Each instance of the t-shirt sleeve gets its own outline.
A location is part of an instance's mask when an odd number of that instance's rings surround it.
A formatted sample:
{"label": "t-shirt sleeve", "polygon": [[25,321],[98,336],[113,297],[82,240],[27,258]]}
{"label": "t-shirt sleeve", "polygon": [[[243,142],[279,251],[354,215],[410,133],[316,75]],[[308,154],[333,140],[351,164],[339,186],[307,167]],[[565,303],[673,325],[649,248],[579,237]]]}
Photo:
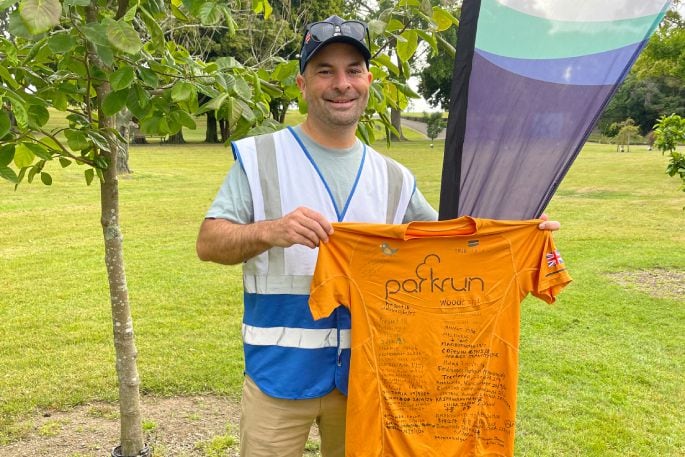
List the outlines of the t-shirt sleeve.
{"label": "t-shirt sleeve", "polygon": [[403,218],[403,223],[415,221],[436,221],[438,218],[438,214],[434,208],[430,205],[418,188],[417,187],[412,195],[406,212]]}
{"label": "t-shirt sleeve", "polygon": [[350,286],[347,269],[348,265],[340,246],[334,239],[338,235],[334,234],[327,243],[322,243],[319,247],[318,257],[310,291],[309,306],[314,319],[320,319],[328,316],[340,305],[350,308]]}
{"label": "t-shirt sleeve", "polygon": [[537,252],[535,261],[536,265],[536,275],[534,275],[534,286],[531,291],[533,295],[549,303],[553,303],[561,290],[569,284],[572,280],[567,269],[567,265],[556,246],[551,232],[547,231],[541,231],[542,239]]}
{"label": "t-shirt sleeve", "polygon": [[206,215],[207,218],[216,218],[225,219],[237,223],[245,224],[254,222],[254,213],[251,193],[248,180],[244,170],[237,161],[229,171]]}

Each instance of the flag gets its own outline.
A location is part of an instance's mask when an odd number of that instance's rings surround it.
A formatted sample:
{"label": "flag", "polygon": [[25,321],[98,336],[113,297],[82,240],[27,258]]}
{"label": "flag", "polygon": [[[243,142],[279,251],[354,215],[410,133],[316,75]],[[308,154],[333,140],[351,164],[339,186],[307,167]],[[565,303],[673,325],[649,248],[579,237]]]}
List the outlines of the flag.
{"label": "flag", "polygon": [[669,0],[465,0],[462,7],[453,76],[440,199],[440,220],[464,215],[502,219],[529,219],[541,214],[588,137],[598,117],[670,6]]}
{"label": "flag", "polygon": [[546,258],[548,267],[553,267],[560,264],[564,263],[564,262],[558,250],[555,250],[550,253],[546,253]]}

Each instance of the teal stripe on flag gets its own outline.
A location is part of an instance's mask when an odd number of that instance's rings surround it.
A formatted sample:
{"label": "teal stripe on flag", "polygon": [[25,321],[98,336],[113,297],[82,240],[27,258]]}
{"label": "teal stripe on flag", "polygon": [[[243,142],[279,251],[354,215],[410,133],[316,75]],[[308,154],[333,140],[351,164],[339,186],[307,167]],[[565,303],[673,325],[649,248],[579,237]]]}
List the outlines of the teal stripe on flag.
{"label": "teal stripe on flag", "polygon": [[665,14],[665,10],[658,14],[624,20],[595,22],[579,22],[550,20],[535,16],[528,15],[500,4],[495,0],[482,0],[475,46],[479,49],[501,56],[532,59],[548,59],[574,57],[603,52],[627,46],[642,41],[651,34]]}

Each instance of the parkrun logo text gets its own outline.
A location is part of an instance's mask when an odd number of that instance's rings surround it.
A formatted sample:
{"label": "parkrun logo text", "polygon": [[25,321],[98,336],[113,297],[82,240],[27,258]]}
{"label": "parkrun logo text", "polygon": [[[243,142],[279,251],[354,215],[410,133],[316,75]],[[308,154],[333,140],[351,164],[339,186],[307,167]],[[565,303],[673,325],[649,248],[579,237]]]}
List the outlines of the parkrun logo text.
{"label": "parkrun logo text", "polygon": [[[445,295],[455,292],[467,292],[478,291],[483,292],[485,288],[484,280],[480,277],[468,276],[457,278],[450,276],[440,276],[436,270],[440,263],[440,257],[435,254],[429,254],[417,266],[415,270],[415,277],[400,279],[390,279],[385,282],[385,299],[386,305],[390,305],[394,295],[401,294],[434,294]],[[454,300],[441,300],[441,303],[450,304]],[[453,302],[457,305],[457,300]]]}

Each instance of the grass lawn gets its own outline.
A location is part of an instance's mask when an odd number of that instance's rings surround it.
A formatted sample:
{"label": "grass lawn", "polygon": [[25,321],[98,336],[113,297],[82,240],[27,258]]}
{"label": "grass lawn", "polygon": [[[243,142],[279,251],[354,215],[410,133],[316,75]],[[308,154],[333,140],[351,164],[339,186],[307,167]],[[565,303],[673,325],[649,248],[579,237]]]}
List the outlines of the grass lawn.
{"label": "grass lawn", "polygon": [[[678,190],[679,181],[664,174],[667,158],[638,146],[629,153],[616,153],[613,146],[589,144],[583,150],[546,211],[564,225],[554,237],[575,280],[552,306],[530,297],[523,303],[516,456],[685,456],[685,302],[682,295],[668,293],[683,283],[668,283],[648,294],[637,281],[622,286],[614,278],[645,270],[685,276],[685,195]],[[99,187],[84,185],[82,170],[75,165],[61,171],[57,165],[49,167],[55,181],[52,186],[22,184],[16,192],[8,182],[0,183],[0,400],[0,444],[22,437],[27,427],[23,417],[35,409],[66,408],[94,400],[116,401],[117,394],[110,312],[99,217]],[[238,398],[242,379],[241,318],[241,281],[239,268],[203,263],[196,259],[194,244],[199,225],[233,159],[225,146],[151,144],[131,148],[130,166],[135,173],[120,180],[121,215],[127,276],[135,326],[143,394],[165,396],[211,393]],[[415,173],[423,193],[437,207],[443,144],[416,139],[386,149],[382,142],[375,147],[409,166]]]}

